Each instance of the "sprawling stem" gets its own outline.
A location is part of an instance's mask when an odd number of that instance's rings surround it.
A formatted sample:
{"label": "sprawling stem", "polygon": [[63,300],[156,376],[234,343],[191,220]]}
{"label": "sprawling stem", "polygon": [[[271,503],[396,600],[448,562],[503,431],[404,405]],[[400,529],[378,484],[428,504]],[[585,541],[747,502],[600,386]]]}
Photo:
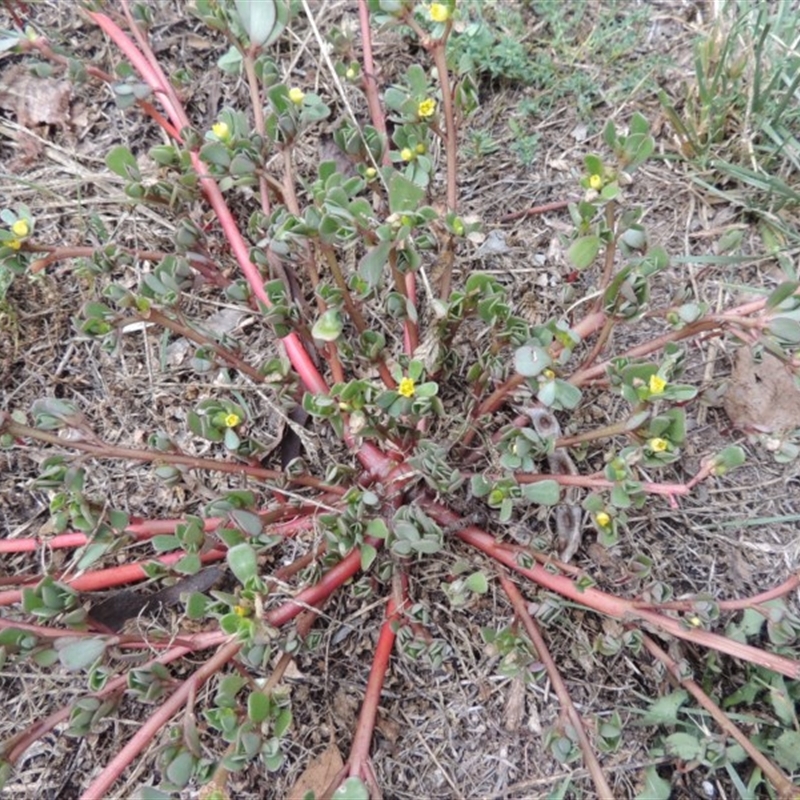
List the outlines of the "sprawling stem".
{"label": "sprawling stem", "polygon": [[390,163],[388,157],[387,131],[385,118],[378,93],[377,79],[373,57],[371,30],[367,0],[358,0],[359,23],[360,27],[363,59],[364,88],[373,125],[384,140],[383,163],[386,164]]}
{"label": "sprawling stem", "polygon": [[297,476],[289,479],[283,472],[251,465],[197,457],[182,454],[142,448],[133,448],[121,447],[105,443],[63,439],[58,434],[19,424],[8,418],[4,419],[0,418],[0,431],[10,434],[16,438],[30,438],[60,446],[65,446],[100,457],[159,463],[198,469],[245,475],[257,478],[282,482],[287,480],[298,485],[308,486],[340,493],[337,487],[329,487],[318,479],[311,476]]}
{"label": "sprawling stem", "polygon": [[[44,719],[37,722],[12,740],[0,744],[0,754],[4,760],[12,764],[38,739],[68,719],[72,709],[72,704],[67,704]],[[149,666],[155,663],[166,664],[183,657],[192,652],[192,648],[180,646],[175,647],[153,659],[144,666]],[[102,699],[124,689],[127,685],[128,675],[123,675],[112,679],[101,690],[92,696]]]}
{"label": "sprawling stem", "polygon": [[307,608],[318,605],[334,591],[355,575],[361,569],[361,556],[358,549],[354,549],[345,558],[323,575],[317,583],[301,592],[279,608],[267,613],[265,617],[268,623],[277,627],[282,625],[299,614]]}
{"label": "sprawling stem", "polygon": [[612,798],[613,794],[607,782],[604,774],[586,733],[584,723],[574,704],[564,681],[556,664],[536,623],[530,615],[520,592],[503,570],[500,574],[501,584],[513,606],[517,617],[521,620],[530,639],[536,649],[537,655],[545,668],[562,706],[565,710],[571,725],[577,736],[586,766],[592,777],[599,798]]}
{"label": "sprawling stem", "polygon": [[[138,319],[152,322],[190,340],[203,347],[208,347],[223,360],[240,372],[246,375],[255,382],[260,384],[264,382],[265,376],[255,368],[248,364],[234,353],[208,337],[203,335],[194,329],[170,317],[159,310],[151,306],[148,310],[137,314]],[[121,327],[131,320],[122,319],[118,322]]]}
{"label": "sprawling stem", "polygon": [[[266,509],[258,512],[263,525],[270,525],[269,534],[290,537],[314,523],[309,521],[308,516],[318,512],[319,504],[317,500],[317,504],[304,507],[288,506]],[[72,548],[80,547],[91,541],[91,536],[84,533],[68,532],[50,538],[36,537],[0,540],[0,553],[34,552],[42,546],[51,549]],[[137,541],[145,541],[156,535],[175,533],[177,526],[186,523],[186,519],[156,520],[133,519],[123,532]],[[217,529],[226,519],[219,517],[210,517],[203,520],[204,533],[210,533]],[[274,524],[289,519],[288,523]]]}
{"label": "sprawling stem", "polygon": [[241,648],[241,643],[237,641],[230,641],[224,645],[172,694],[138,729],[134,735],[107,765],[81,796],[81,800],[93,800],[107,796],[110,788],[118,779],[124,770],[142,751],[153,738],[184,705],[189,697],[197,692],[202,685],[234,658]]}
{"label": "sprawling stem", "polygon": [[614,262],[617,249],[616,243],[615,220],[615,211],[616,205],[613,200],[607,203],[605,207],[605,220],[609,235],[609,240],[605,247],[603,272],[599,283],[598,294],[593,306],[593,311],[597,313],[601,312],[603,305],[605,291],[611,282],[613,274]]}
{"label": "sprawling stem", "polygon": [[[747,609],[758,609],[765,603],[786,596],[800,585],[800,573],[799,571],[777,586],[753,596],[728,600],[715,601],[717,606],[721,611],[735,611]],[[662,603],[634,602],[634,606],[638,608],[648,608],[654,610],[672,610],[692,612],[698,602],[707,602],[706,598],[686,599],[671,601]],[[761,609],[763,613],[767,613],[767,609]]]}
{"label": "sprawling stem", "polygon": [[[63,580],[64,583],[79,592],[90,592],[145,580],[148,576],[144,567],[154,560],[167,567],[177,562],[186,555],[182,550],[161,556],[156,559],[149,559],[140,563],[128,563],[100,570],[86,572],[76,578]],[[20,602],[22,598],[22,592],[18,590],[8,590],[0,593],[0,607]],[[225,550],[215,549],[200,555],[202,563],[211,563],[224,559]]]}
{"label": "sprawling stem", "polygon": [[434,520],[456,531],[459,538],[547,589],[583,606],[615,618],[628,621],[636,620],[652,626],[662,632],[767,668],[794,679],[800,678],[800,661],[771,653],[711,632],[687,627],[678,619],[636,607],[632,601],[591,588],[582,588],[576,581],[562,575],[553,574],[537,564],[525,568],[521,562],[531,558],[522,547],[500,544],[494,537],[467,522],[440,504],[423,498],[418,503]]}
{"label": "sprawling stem", "polygon": [[711,715],[726,734],[734,739],[745,751],[755,764],[759,766],[783,800],[792,800],[798,797],[797,788],[783,772],[753,744],[750,740],[733,722],[695,681],[683,674],[679,665],[648,635],[643,634],[643,643],[647,650],[666,666],[673,678],[695,698]]}
{"label": "sprawling stem", "polygon": [[[255,130],[263,139],[265,134],[265,122],[259,82],[255,72],[255,64],[252,52],[246,50],[243,54],[243,63],[247,79],[254,119]],[[259,190],[262,212],[268,216],[270,212],[270,205],[266,175],[260,171],[259,178]]]}
{"label": "sprawling stem", "polygon": [[[449,18],[445,23],[443,32],[439,38],[433,39],[424,31],[415,18],[410,8],[406,6],[403,10],[403,20],[418,36],[419,40],[432,56],[437,72],[441,94],[445,125],[444,135],[440,135],[444,142],[446,162],[446,201],[447,211],[453,213],[457,211],[458,196],[457,151],[457,128],[452,88],[446,58],[446,44],[454,23]],[[454,236],[448,235],[438,258],[442,267],[439,294],[446,301],[450,294],[454,261]]]}
{"label": "sprawling stem", "polygon": [[394,598],[390,597],[387,603],[386,618],[381,628],[368,681],[352,747],[349,765],[350,775],[363,777],[363,769],[369,758],[369,751],[377,715],[379,702],[384,680],[396,637],[396,625],[399,618],[399,610]]}

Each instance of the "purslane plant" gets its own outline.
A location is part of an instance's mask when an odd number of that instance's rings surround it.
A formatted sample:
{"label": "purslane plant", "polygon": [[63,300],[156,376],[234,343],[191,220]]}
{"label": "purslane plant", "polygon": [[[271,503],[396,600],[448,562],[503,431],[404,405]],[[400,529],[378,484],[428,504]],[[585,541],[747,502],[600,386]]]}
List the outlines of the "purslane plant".
{"label": "purslane plant", "polygon": [[[781,599],[797,587],[797,575],[761,596],[728,603],[705,599],[673,601],[667,586],[648,583],[648,564],[636,564],[636,595],[620,596],[596,589],[594,577],[538,548],[511,544],[489,532],[464,509],[482,505],[493,532],[535,506],[574,507],[568,537],[577,550],[585,519],[603,546],[614,546],[631,512],[652,500],[671,502],[742,463],[740,447],[707,454],[694,478],[682,483],[653,480],[651,473],[679,460],[687,436],[684,407],[697,393],[685,378],[687,341],[731,335],[777,354],[794,370],[799,365],[791,349],[800,339],[799,285],[786,282],[762,300],[712,314],[699,299],[681,296],[659,309],[650,308],[650,281],[670,264],[667,252],[649,242],[640,211],[627,202],[635,170],[651,156],[655,145],[645,119],[636,113],[623,133],[609,123],[603,135],[609,155],[585,157],[581,199],[568,206],[576,234],[567,251],[574,268],[595,273],[595,288],[573,320],[560,315],[536,326],[519,316],[499,281],[478,271],[455,281],[458,247],[477,225],[459,214],[458,132],[477,102],[476,85],[446,59],[459,12],[455,0],[425,4],[402,0],[359,0],[360,42],[335,30],[320,55],[345,109],[333,136],[349,167],[323,160],[312,177],[298,175],[296,145],[331,113],[332,100],[288,81],[271,50],[293,21],[289,2],[201,2],[194,13],[231,45],[219,66],[245,79],[251,106],[224,109],[208,131],[195,127],[148,41],[148,8],[85,12],[122,57],[114,72],[88,71],[108,85],[121,105],[149,116],[169,140],[148,151],[162,177],[147,180],[134,153],[117,146],[106,157],[132,202],[155,205],[179,218],[174,252],[144,254],[109,243],[94,249],[57,248],[37,242],[35,214],[24,206],[1,212],[0,260],[19,274],[78,257],[103,289],[75,318],[77,334],[96,339],[113,354],[125,326],[148,323],[193,343],[193,369],[223,374],[232,391],[204,398],[186,412],[186,433],[217,448],[220,457],[197,456],[160,430],[143,447],[118,446],[99,437],[75,402],[48,397],[0,416],[3,445],[52,446],[34,486],[47,491],[56,535],[48,547],[76,550],[70,569],[30,578],[0,593],[0,606],[20,605],[21,612],[0,620],[1,655],[87,672],[87,698],[54,714],[1,748],[6,774],[30,742],[66,719],[83,734],[113,711],[122,691],[160,705],[85,791],[84,797],[100,797],[208,680],[216,681],[215,706],[202,709],[202,729],[187,716],[159,755],[160,788],[169,792],[198,781],[224,790],[227,774],[258,760],[269,770],[278,770],[292,713],[277,683],[295,652],[314,643],[313,622],[325,600],[360,573],[370,573],[384,592],[385,613],[350,755],[324,795],[381,796],[369,752],[383,680],[395,649],[436,662],[446,646],[427,635],[408,581],[416,563],[463,544],[492,558],[497,575],[465,566],[445,591],[455,608],[497,577],[524,631],[489,637],[509,654],[535,653],[557,689],[571,732],[551,739],[555,753],[582,752],[598,796],[613,796],[588,728],[573,704],[543,635],[508,575],[512,572],[553,595],[621,622],[621,634],[597,641],[598,653],[650,651],[711,712],[782,797],[794,796],[788,765],[767,741],[756,746],[661,649],[652,637],[683,639],[796,682],[800,672],[795,646],[800,624]],[[177,485],[191,469],[240,476],[243,484],[181,520],[135,519],[96,500],[89,467],[71,454],[152,463],[159,480]],[[97,625],[81,594],[145,579],[186,581],[182,599],[187,619],[213,621],[217,632],[143,636]],[[234,374],[259,388],[296,437],[316,435],[332,453],[324,474],[312,474],[306,460],[287,444],[281,469],[266,469],[251,409],[233,389]],[[221,334],[187,314],[185,300],[198,278],[272,329],[276,352],[263,362],[232,334]],[[371,45],[374,26],[400,26],[416,36],[431,60],[410,66],[395,85],[379,86]],[[564,434],[540,415],[580,409],[586,390],[614,392],[628,404],[622,420],[600,428]],[[315,549],[266,575],[259,556],[310,529],[321,533]],[[719,615],[747,608],[762,616],[747,629],[753,642],[764,629],[772,646],[759,646],[716,630]],[[619,353],[611,347],[615,330],[645,316],[663,321],[661,333]],[[599,441],[608,449],[603,470],[581,473],[566,453]],[[145,257],[157,262],[135,291],[113,280],[114,269]],[[79,66],[33,33],[18,46],[80,74]],[[213,654],[176,688],[167,663],[207,650]],[[194,588],[206,565],[220,562],[232,578],[225,590]],[[149,654],[120,675],[107,656],[112,648]],[[141,546],[135,562],[103,567],[104,559],[132,541]],[[238,269],[233,275],[213,256],[212,238],[226,241]],[[197,206],[212,211],[216,226],[203,229],[179,212]],[[436,207],[435,151],[444,150],[444,203]],[[38,540],[0,540],[0,553],[33,552]],[[347,97],[363,91],[370,120],[358,119]],[[199,741],[213,733],[219,755],[210,759]],[[311,32],[320,37],[310,4],[299,5]],[[257,668],[271,673],[265,686],[251,678]]]}

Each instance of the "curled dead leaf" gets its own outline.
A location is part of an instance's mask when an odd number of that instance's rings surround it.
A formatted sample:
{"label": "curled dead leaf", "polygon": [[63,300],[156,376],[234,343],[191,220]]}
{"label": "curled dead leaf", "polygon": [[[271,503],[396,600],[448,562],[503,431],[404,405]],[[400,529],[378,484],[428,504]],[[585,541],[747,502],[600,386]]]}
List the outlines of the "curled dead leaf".
{"label": "curled dead leaf", "polygon": [[332,741],[324,751],[311,762],[292,787],[288,794],[288,800],[302,800],[312,791],[314,797],[320,797],[343,767],[344,763],[340,752],[336,744]]}

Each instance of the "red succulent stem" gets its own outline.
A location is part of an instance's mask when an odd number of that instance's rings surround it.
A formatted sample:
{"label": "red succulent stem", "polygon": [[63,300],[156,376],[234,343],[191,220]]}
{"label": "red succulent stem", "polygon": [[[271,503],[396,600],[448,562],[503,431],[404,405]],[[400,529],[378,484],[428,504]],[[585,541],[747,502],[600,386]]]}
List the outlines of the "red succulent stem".
{"label": "red succulent stem", "polygon": [[[72,704],[67,704],[44,719],[38,721],[17,736],[5,742],[0,745],[0,756],[10,764],[14,764],[25,751],[37,740],[60,724],[68,719],[72,710]],[[127,684],[128,676],[126,674],[112,679],[99,691],[90,696],[102,699],[124,689]],[[183,657],[193,651],[190,648],[179,645],[151,660],[146,666],[156,663],[166,664]]]}
{"label": "red succulent stem", "polygon": [[400,610],[394,596],[387,600],[386,617],[381,629],[374,656],[361,710],[356,728],[349,761],[349,775],[364,778],[364,768],[369,760],[369,751],[378,711],[378,707],[386,673],[393,649],[400,615]]}
{"label": "red succulent stem", "polygon": [[[140,36],[140,45],[147,55],[142,52],[116,23],[103,13],[87,12],[89,16],[114,42],[160,99],[168,115],[178,130],[189,126],[189,120],[173,88],[162,72],[144,37]],[[241,269],[256,298],[269,308],[271,304],[264,287],[264,281],[258,269],[250,259],[248,247],[229,208],[215,180],[208,175],[198,153],[191,150],[190,157],[201,187],[213,209]],[[281,340],[291,363],[308,391],[315,394],[328,394],[329,388],[297,334],[291,333]],[[358,448],[357,455],[364,468],[375,478],[383,478],[395,464],[381,450],[371,443],[364,443]],[[350,445],[354,445],[351,435],[346,430],[345,437]]]}
{"label": "red succulent stem", "polygon": [[554,574],[538,564],[526,568],[520,562],[531,557],[524,548],[500,543],[492,536],[480,529],[467,523],[447,508],[422,497],[417,503],[438,523],[456,531],[458,537],[513,570],[524,575],[541,586],[579,605],[627,622],[634,620],[652,625],[659,631],[769,669],[794,679],[800,678],[800,661],[762,650],[715,633],[685,626],[679,619],[637,607],[635,602],[592,588],[583,588],[574,580],[563,575]]}
{"label": "red succulent stem", "polygon": [[[359,571],[361,567],[361,555],[358,548],[354,548],[348,555],[321,577],[317,583],[302,591],[291,600],[275,610],[268,612],[265,616],[266,621],[273,626],[279,627],[295,617],[303,611],[313,606],[318,606],[331,594]],[[375,547],[381,547],[382,541],[367,536],[367,541]]]}
{"label": "red succulent stem", "polygon": [[[297,533],[308,529],[314,522],[309,518],[318,511],[316,506],[301,507],[287,506],[279,509],[267,509],[257,512],[265,525],[269,523],[269,534],[277,536],[292,537]],[[41,547],[52,549],[75,548],[83,546],[92,541],[91,536],[78,532],[67,532],[51,537],[44,536],[13,539],[0,539],[0,553],[34,552]],[[129,535],[137,542],[147,541],[157,535],[173,534],[180,525],[185,524],[185,518],[164,520],[133,520],[122,532]],[[210,517],[203,520],[204,533],[211,533],[227,520],[221,517]],[[287,517],[289,521],[279,522]]]}
{"label": "red succulent stem", "polygon": [[190,696],[193,696],[202,685],[236,656],[242,645],[240,641],[230,641],[224,645],[174,692],[138,729],[134,735],[106,766],[81,796],[81,800],[93,800],[108,796],[109,790],[122,774],[126,767],[136,758],[155,736],[184,705]]}
{"label": "red succulent stem", "polygon": [[612,798],[614,795],[608,783],[586,733],[585,725],[571,698],[568,690],[555,661],[536,623],[528,612],[523,596],[503,570],[500,574],[501,584],[513,606],[517,616],[522,622],[528,635],[536,650],[538,658],[544,666],[560,702],[566,713],[571,725],[575,732],[588,770],[592,778],[599,798]]}
{"label": "red succulent stem", "polygon": [[371,30],[367,0],[358,0],[358,9],[364,67],[364,88],[373,125],[384,140],[383,165],[389,165],[387,131],[385,118],[378,93],[376,72],[373,57]]}
{"label": "red succulent stem", "polygon": [[[143,565],[155,561],[165,566],[169,566],[177,562],[187,554],[182,551],[178,551],[160,557],[156,559],[149,559],[145,562],[125,564],[106,569],[91,571],[72,579],[68,579],[61,581],[77,592],[90,592],[136,582],[149,578]],[[22,601],[22,590],[9,590],[0,593],[0,607],[14,604]],[[225,556],[225,550],[216,549],[200,555],[200,559],[204,564],[222,560]]]}

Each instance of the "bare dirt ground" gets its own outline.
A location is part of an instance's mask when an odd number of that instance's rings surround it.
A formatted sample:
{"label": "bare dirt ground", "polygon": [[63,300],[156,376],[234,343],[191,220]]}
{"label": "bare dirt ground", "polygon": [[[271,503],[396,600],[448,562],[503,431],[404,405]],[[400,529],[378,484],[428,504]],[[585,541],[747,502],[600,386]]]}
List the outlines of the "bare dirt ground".
{"label": "bare dirt ground", "polygon": [[[538,3],[518,3],[532,52],[552,55],[553,85],[532,86],[484,74],[480,86],[481,107],[465,127],[461,195],[464,210],[481,218],[487,231],[501,231],[506,245],[495,252],[460,252],[456,279],[485,268],[508,284],[524,312],[542,320],[575,307],[596,276],[571,276],[560,237],[572,229],[565,209],[519,217],[529,207],[575,198],[584,154],[602,148],[599,133],[609,117],[622,125],[637,110],[650,120],[660,154],[675,155],[675,143],[656,94],[661,87],[678,100],[691,77],[692,43],[713,19],[711,4],[681,0],[617,3],[617,26],[609,29],[605,2],[562,3],[565,21],[581,16],[570,48],[552,47],[552,17],[537,12]],[[559,720],[559,705],[546,681],[529,686],[497,674],[498,657],[482,642],[481,628],[511,624],[512,614],[504,596],[494,591],[455,611],[440,589],[454,563],[447,555],[415,572],[414,596],[428,607],[430,631],[449,646],[449,655],[437,669],[396,657],[386,682],[372,756],[386,798],[545,798],[572,775],[571,798],[592,790],[579,764],[563,765],[554,758],[543,737]],[[800,472],[796,462],[781,466],[732,426],[719,401],[734,358],[732,345],[697,347],[687,367],[706,393],[688,409],[692,444],[674,471],[677,481],[694,474],[703,455],[735,442],[746,447],[748,466],[698,490],[675,508],[658,501],[631,515],[629,530],[612,553],[585,542],[575,562],[597,577],[599,587],[619,591],[628,559],[643,554],[652,560],[653,577],[673,587],[676,597],[703,592],[720,599],[756,593],[799,568]],[[216,391],[175,356],[173,362],[158,334],[134,330],[114,355],[76,335],[72,320],[82,303],[96,295],[98,278],[57,263],[28,279],[15,280],[0,320],[0,401],[4,410],[25,409],[42,395],[76,400],[101,435],[120,444],[141,445],[156,428],[179,435],[189,400]],[[107,88],[90,81],[75,88],[50,123],[8,101],[0,105],[0,179],[4,205],[22,201],[32,207],[40,241],[78,247],[99,242],[101,229],[123,246],[169,250],[176,221],[125,202],[122,185],[104,167],[106,152],[124,142],[138,154],[160,141],[149,124],[117,107]],[[350,744],[383,609],[342,593],[323,610],[321,646],[299,656],[289,680],[294,718],[285,766],[274,775],[246,771],[232,778],[231,797],[285,798],[305,767],[334,743],[345,754]],[[662,673],[625,654],[601,659],[591,648],[602,622],[579,611],[558,615],[545,631],[578,708],[595,721],[619,712],[625,725],[620,749],[603,757],[617,798],[641,793],[643,768],[655,763],[673,783],[675,798],[732,797],[724,772],[687,768],[683,774],[651,752],[653,730],[637,726],[636,711],[670,688]],[[743,228],[742,253],[759,252],[760,240],[750,219],[699,189],[680,160],[657,161],[637,175],[633,198],[645,207],[650,237],[676,256],[705,255],[733,227]],[[73,799],[138,726],[143,707],[125,700],[115,721],[84,739],[69,738],[60,729],[24,754],[2,796]],[[186,101],[199,129],[208,127],[228,98],[214,63],[226,47],[175,3],[163,2],[151,36],[168,70],[186,66],[202,77]],[[216,476],[179,491],[163,487],[147,465],[90,463],[91,489],[103,501],[142,517],[170,518],[192,513],[234,480]],[[0,668],[0,741],[86,692],[81,678],[59,670],[9,662]],[[0,453],[0,532],[7,537],[48,535],[48,494],[28,489],[48,451],[25,446]],[[665,296],[689,284],[712,304],[729,302],[744,285],[774,285],[779,279],[770,262],[751,267],[707,267],[676,263],[659,282]],[[108,45],[67,0],[50,0],[30,8],[37,26],[55,43],[84,58],[107,66],[113,57]],[[421,55],[395,33],[378,34],[376,58],[387,81]],[[4,579],[61,566],[57,553],[43,553],[40,558],[4,557],[0,575]],[[313,84],[317,63],[301,25],[289,61],[298,80]],[[128,797],[136,786],[156,779],[156,741],[145,759],[127,772],[113,796]],[[353,23],[356,5],[348,0],[319,4],[319,27]],[[602,398],[586,415],[564,420],[566,434],[614,417],[614,406]],[[615,62],[593,57],[591,41],[610,30],[627,37]],[[263,353],[272,347],[268,333],[256,324],[242,331],[248,348]],[[544,513],[524,521],[525,531],[549,544],[548,519]],[[190,310],[203,318],[218,310],[200,288]],[[276,422],[266,407],[258,422],[264,439],[276,437]],[[727,662],[715,680],[736,684],[739,668]],[[0,71],[4,76],[22,60],[5,52]],[[603,465],[603,451],[589,448],[586,464]],[[319,155],[311,142],[305,154],[309,175]],[[611,343],[612,352],[631,344],[624,332]],[[675,646],[674,656],[692,659],[691,648]],[[250,386],[241,388],[250,403],[261,402]],[[136,282],[135,270],[114,279]],[[10,23],[0,10],[0,28]]]}

